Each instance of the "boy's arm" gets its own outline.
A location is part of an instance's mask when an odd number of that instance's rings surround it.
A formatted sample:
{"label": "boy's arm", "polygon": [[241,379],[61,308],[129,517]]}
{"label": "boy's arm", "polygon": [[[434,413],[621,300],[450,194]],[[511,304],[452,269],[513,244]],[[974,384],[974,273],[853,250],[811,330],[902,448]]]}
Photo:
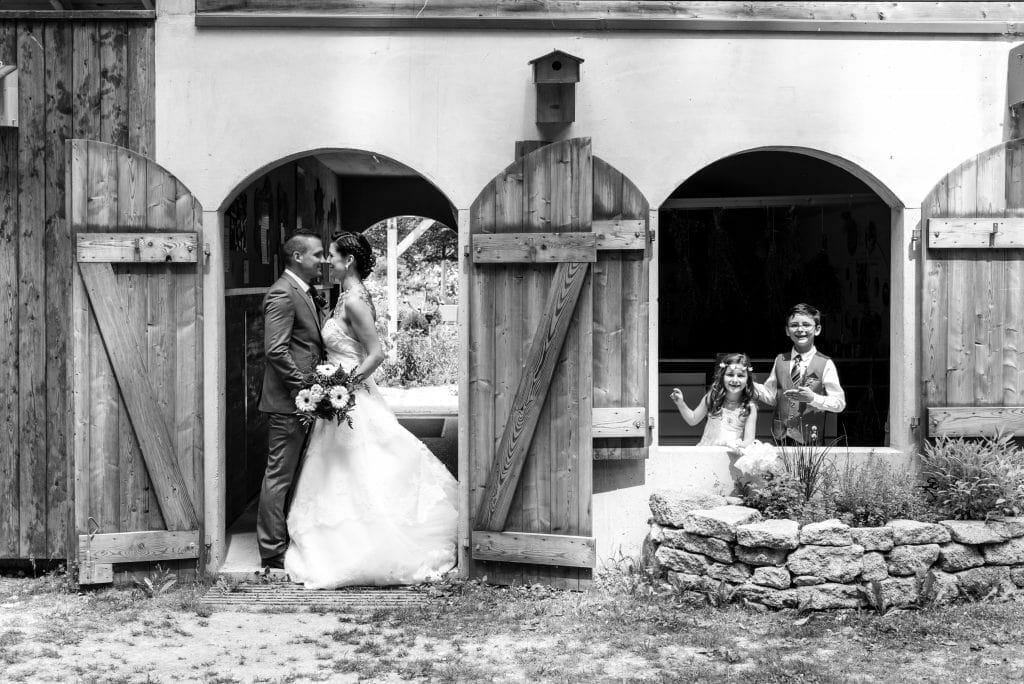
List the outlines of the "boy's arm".
{"label": "boy's arm", "polygon": [[846,406],[845,393],[839,382],[838,372],[833,362],[830,358],[826,363],[823,372],[822,382],[826,395],[815,395],[810,403],[811,407],[823,411],[838,413],[843,411]]}
{"label": "boy's arm", "polygon": [[774,363],[772,369],[764,384],[754,382],[755,398],[765,404],[771,406],[775,406],[777,399],[777,391],[778,391],[775,366]]}

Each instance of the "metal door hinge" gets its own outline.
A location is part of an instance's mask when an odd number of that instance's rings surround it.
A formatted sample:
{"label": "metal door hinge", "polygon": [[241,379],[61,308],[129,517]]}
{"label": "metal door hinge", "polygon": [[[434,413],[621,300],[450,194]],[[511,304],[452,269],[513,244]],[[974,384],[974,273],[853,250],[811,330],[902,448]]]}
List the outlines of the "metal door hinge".
{"label": "metal door hinge", "polygon": [[656,239],[656,230],[651,230],[647,232],[649,237],[648,236],[649,241],[653,243]]}
{"label": "metal door hinge", "polygon": [[911,431],[916,433],[920,427],[920,419],[917,417],[912,417],[910,420],[910,427]]}
{"label": "metal door hinge", "polygon": [[921,229],[913,229],[911,235],[911,239],[910,243],[911,249],[915,249],[918,247],[921,237]]}

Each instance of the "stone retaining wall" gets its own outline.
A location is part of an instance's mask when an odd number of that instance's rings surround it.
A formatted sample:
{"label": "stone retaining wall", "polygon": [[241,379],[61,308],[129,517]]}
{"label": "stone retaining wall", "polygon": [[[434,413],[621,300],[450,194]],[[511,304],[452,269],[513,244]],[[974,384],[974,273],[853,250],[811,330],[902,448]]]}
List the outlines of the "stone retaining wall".
{"label": "stone retaining wall", "polygon": [[716,591],[723,581],[735,589],[736,595],[773,608],[802,607],[813,609],[868,607],[873,581],[878,581],[887,606],[906,606],[917,601],[923,576],[930,572],[934,577],[933,589],[936,601],[945,602],[964,593],[978,598],[997,588],[1005,592],[1024,585],[1024,517],[992,521],[943,521],[938,524],[896,519],[881,527],[852,528],[836,519],[801,526],[793,520],[764,520],[757,510],[740,505],[739,499],[695,492],[660,490],[650,495],[651,527],[643,546],[643,564],[681,590]]}

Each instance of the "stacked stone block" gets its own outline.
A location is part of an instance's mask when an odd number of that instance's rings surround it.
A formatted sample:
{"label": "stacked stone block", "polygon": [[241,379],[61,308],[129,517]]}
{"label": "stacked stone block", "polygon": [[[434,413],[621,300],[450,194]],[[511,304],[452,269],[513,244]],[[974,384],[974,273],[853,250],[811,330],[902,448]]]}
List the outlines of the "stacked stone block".
{"label": "stacked stone block", "polygon": [[741,597],[774,608],[806,606],[812,609],[855,608],[868,606],[867,596],[874,581],[878,581],[888,606],[906,606],[918,600],[921,570],[934,576],[937,601],[945,602],[962,592],[982,597],[996,588],[1006,590],[1024,586],[1024,517],[995,521],[943,521],[937,524],[898,519],[880,527],[852,528],[836,519],[802,525],[793,520],[764,520],[757,510],[740,505],[737,499],[688,490],[658,490],[650,496],[651,528],[642,548],[645,566],[680,590],[716,591],[723,581]]}

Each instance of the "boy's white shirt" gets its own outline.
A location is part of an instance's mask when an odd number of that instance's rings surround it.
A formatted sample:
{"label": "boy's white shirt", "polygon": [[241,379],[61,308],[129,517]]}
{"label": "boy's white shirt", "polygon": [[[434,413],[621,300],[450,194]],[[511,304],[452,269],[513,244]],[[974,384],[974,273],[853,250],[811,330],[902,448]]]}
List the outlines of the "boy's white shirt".
{"label": "boy's white shirt", "polygon": [[[838,372],[832,360],[828,359],[825,363],[822,380],[825,395],[817,395],[809,402],[810,406],[818,410],[839,413],[846,408],[845,393],[839,382]],[[776,406],[778,387],[776,370],[773,364],[772,371],[764,384],[755,383],[755,391],[758,399],[766,404]],[[793,356],[800,354],[801,358],[800,367],[802,376],[806,371],[807,367],[817,352],[814,346],[805,353],[800,353],[794,348],[791,352]]]}

